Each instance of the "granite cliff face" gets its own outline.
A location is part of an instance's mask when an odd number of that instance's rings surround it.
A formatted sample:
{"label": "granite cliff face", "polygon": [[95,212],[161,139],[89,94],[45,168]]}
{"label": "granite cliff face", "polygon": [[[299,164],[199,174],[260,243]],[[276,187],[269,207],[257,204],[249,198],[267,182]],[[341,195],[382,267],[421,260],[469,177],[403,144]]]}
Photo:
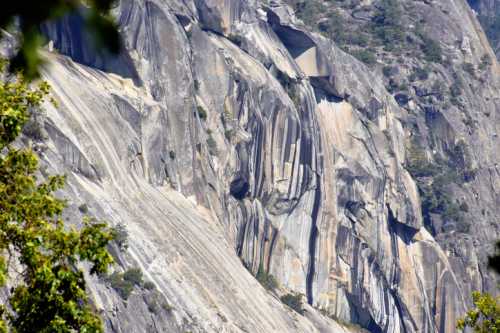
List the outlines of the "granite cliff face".
{"label": "granite cliff face", "polygon": [[[103,314],[108,332],[302,332],[454,332],[456,320],[470,304],[471,290],[493,290],[496,279],[486,271],[486,258],[498,234],[499,198],[498,65],[479,23],[465,0],[401,1],[401,25],[408,34],[396,51],[374,44],[377,63],[366,64],[348,53],[365,60],[358,48],[344,45],[317,27],[333,9],[353,27],[374,21],[384,1],[349,2],[311,1],[323,10],[306,12],[301,1],[183,0],[121,0],[115,10],[126,48],[118,59],[93,51],[76,15],[42,28],[60,52],[47,52],[51,65],[43,74],[52,86],[59,108],[47,104],[45,116],[37,120],[46,136],[25,139],[40,153],[46,173],[67,173],[68,220],[79,221],[79,206],[86,202],[90,214],[113,225],[124,224],[130,234],[128,250],[113,249],[118,262],[117,270],[139,267],[155,289],[136,288],[125,303],[105,279],[90,279],[90,288],[97,307]],[[280,302],[279,296],[292,293],[304,294],[305,311],[301,316]],[[274,276],[280,286],[273,292],[264,290],[254,276]],[[439,62],[425,47],[439,43]]]}
{"label": "granite cliff face", "polygon": [[490,41],[490,43],[498,58],[498,55],[500,52],[500,3],[494,0],[468,0],[468,2],[473,10],[474,10],[486,34]]}

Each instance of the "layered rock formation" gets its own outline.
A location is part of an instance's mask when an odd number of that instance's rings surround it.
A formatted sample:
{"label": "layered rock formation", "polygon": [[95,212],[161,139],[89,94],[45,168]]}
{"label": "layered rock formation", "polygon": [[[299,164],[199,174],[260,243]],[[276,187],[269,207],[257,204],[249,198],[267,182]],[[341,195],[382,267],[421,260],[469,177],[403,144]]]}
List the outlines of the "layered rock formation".
{"label": "layered rock formation", "polygon": [[[118,59],[94,52],[81,31],[76,17],[43,28],[63,55],[48,54],[51,65],[44,73],[60,106],[46,105],[46,119],[40,120],[48,138],[32,142],[43,160],[45,172],[67,174],[68,219],[79,221],[78,206],[86,202],[92,215],[113,225],[124,224],[130,235],[127,251],[114,250],[120,269],[138,266],[155,286],[154,290],[136,288],[125,303],[105,279],[91,279],[90,288],[97,307],[103,314],[108,332],[337,332],[358,330],[351,322],[371,332],[454,332],[456,319],[468,308],[471,290],[494,288],[494,279],[486,270],[486,256],[498,234],[498,97],[498,66],[494,57],[482,72],[470,73],[465,62],[478,69],[485,57],[493,53],[466,0],[411,1],[415,19],[425,19],[427,34],[441,45],[446,63],[431,64],[430,79],[411,83],[411,89],[392,89],[380,66],[368,67],[296,17],[291,7],[281,1],[202,0],[158,1],[122,0],[115,10],[126,48]],[[452,197],[446,207],[463,207],[457,214],[431,208],[421,196],[445,171],[455,175],[441,185],[447,189],[436,200]],[[415,66],[424,66],[421,58],[401,54],[392,81],[405,80]],[[464,82],[454,104],[430,91],[432,82],[440,80],[447,89],[459,79]],[[292,293],[304,294],[305,312],[302,316],[281,303],[277,296]],[[259,270],[275,277],[280,286],[274,293],[264,290],[253,277]],[[418,172],[418,166],[440,165],[439,173]],[[380,61],[385,63],[389,55],[383,54]],[[459,225],[470,220],[468,229]]]}

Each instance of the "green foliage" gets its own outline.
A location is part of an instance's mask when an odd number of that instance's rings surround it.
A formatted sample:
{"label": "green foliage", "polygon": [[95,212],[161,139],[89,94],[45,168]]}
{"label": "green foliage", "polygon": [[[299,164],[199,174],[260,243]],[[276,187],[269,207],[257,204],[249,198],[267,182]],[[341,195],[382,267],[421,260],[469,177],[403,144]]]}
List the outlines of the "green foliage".
{"label": "green foliage", "polygon": [[197,112],[201,120],[206,120],[207,116],[207,112],[206,111],[202,106],[198,105],[197,108]]}
{"label": "green foliage", "polygon": [[149,311],[154,314],[159,314],[162,309],[166,312],[171,312],[173,309],[173,307],[169,305],[167,301],[165,301],[160,293],[156,291],[153,291],[148,293],[144,296],[144,300],[147,306]]}
{"label": "green foliage", "polygon": [[303,295],[296,293],[295,294],[289,293],[290,294],[283,295],[280,299],[281,301],[295,311],[300,314],[303,314],[304,312],[302,301]]}
{"label": "green foliage", "polygon": [[429,161],[425,154],[425,151],[414,146],[411,146],[408,150],[407,169],[413,177],[428,177],[436,175],[442,170],[439,167]]}
{"label": "green foliage", "polygon": [[352,55],[358,59],[359,60],[367,64],[368,65],[373,65],[377,63],[375,55],[372,50],[368,49],[359,49],[361,50],[356,50],[352,52]]}
{"label": "green foliage", "polygon": [[306,25],[315,27],[316,20],[321,13],[325,11],[325,7],[321,1],[315,1],[311,0],[307,1],[293,0],[285,0],[295,9],[295,13]]}
{"label": "green foliage", "polygon": [[274,276],[265,271],[262,265],[260,265],[257,273],[256,278],[262,286],[266,289],[270,291],[272,291],[276,290],[279,286],[278,282],[277,281],[274,277]]}
{"label": "green foliage", "polygon": [[95,42],[99,47],[103,47],[116,54],[120,48],[120,40],[117,28],[114,22],[108,14],[114,0],[75,0],[71,1],[51,0],[25,0],[23,1],[9,1],[2,3],[2,9],[0,12],[0,29],[11,29],[15,20],[18,19],[19,26],[14,29],[21,32],[21,46],[11,63],[11,69],[16,70],[23,70],[28,78],[33,78],[38,76],[38,68],[42,61],[38,52],[38,48],[42,44],[43,40],[38,28],[42,23],[59,18],[66,14],[78,11],[81,6],[87,7],[84,13],[85,25],[91,35],[95,37]]}
{"label": "green foliage", "polygon": [[164,301],[161,305],[163,309],[167,312],[170,312],[175,308],[169,304],[170,303],[165,302]]}
{"label": "green foliage", "polygon": [[149,281],[145,281],[143,287],[147,290],[155,290],[156,288],[153,282]]}
{"label": "green foliage", "polygon": [[346,20],[337,8],[330,10],[332,6],[325,6],[325,1],[315,0],[306,1],[296,0],[286,0],[295,10],[295,14],[308,26],[317,29],[326,37],[336,42],[338,46],[344,49],[349,45],[354,45],[362,47],[368,46],[370,39],[368,34],[357,29],[352,29]]}
{"label": "green foliage", "polygon": [[129,268],[123,275],[123,279],[132,283],[139,286],[143,283],[143,274],[140,268]]}
{"label": "green foliage", "polygon": [[375,14],[371,21],[380,26],[398,26],[401,24],[402,10],[400,4],[397,0],[382,0],[379,7],[377,6]]}
{"label": "green foliage", "polygon": [[468,211],[468,207],[462,203],[461,206],[451,198],[448,188],[451,183],[462,184],[473,177],[475,172],[471,168],[468,162],[468,153],[466,145],[463,141],[459,141],[449,152],[449,158],[446,162],[439,160],[436,162],[432,162],[428,159],[423,150],[415,145],[408,147],[407,164],[407,169],[410,173],[417,181],[422,203],[422,211],[427,224],[429,221],[430,214],[438,214],[446,221],[452,221],[456,223],[456,230],[463,232],[469,232],[470,224],[463,217],[463,213]]}
{"label": "green foliage", "polygon": [[159,309],[159,304],[157,303],[155,299],[152,299],[146,298],[147,308],[148,306],[148,311],[154,314],[158,314],[160,307]]}
{"label": "green foliage", "polygon": [[107,277],[106,280],[111,286],[119,295],[122,299],[127,300],[133,291],[134,285],[131,281],[124,280],[123,278],[123,274],[122,273],[114,272],[114,273]]}
{"label": "green foliage", "polygon": [[85,218],[82,229],[68,228],[60,218],[65,205],[64,201],[55,197],[53,193],[64,186],[64,176],[51,176],[45,180],[37,179],[38,159],[30,149],[14,149],[11,144],[21,132],[29,117],[28,109],[35,108],[40,105],[49,92],[48,83],[42,82],[30,89],[23,77],[4,77],[0,85],[0,150],[4,152],[0,157],[0,286],[4,286],[9,278],[7,274],[9,266],[21,272],[15,279],[14,286],[7,295],[10,307],[0,306],[0,327],[7,327],[16,332],[103,332],[102,323],[88,303],[83,272],[77,268],[79,263],[84,261],[90,263],[90,274],[104,273],[112,259],[106,248],[112,237],[112,233],[101,223]]}
{"label": "green foliage", "polygon": [[418,33],[422,41],[421,48],[427,61],[437,63],[441,63],[443,59],[442,58],[442,50],[440,44],[422,31],[419,31]]}
{"label": "green foliage", "polygon": [[461,215],[459,206],[454,202],[453,202],[448,193],[444,190],[438,189],[437,186],[427,186],[421,185],[419,187],[422,203],[422,210],[427,223],[428,223],[429,213],[441,215],[445,221],[454,221],[457,227],[457,231],[468,233],[470,226],[468,223],[464,221]]}
{"label": "green foliage", "polygon": [[468,231],[468,225],[463,223],[463,218],[460,212],[460,206],[454,201],[453,201],[448,192],[446,187],[452,183],[462,183],[462,177],[458,172],[445,168],[443,168],[440,174],[433,179],[431,185],[423,185],[419,186],[420,193],[422,198],[422,207],[425,214],[432,213],[441,215],[446,220],[457,222],[460,227],[459,231],[466,232]]}
{"label": "green foliage", "polygon": [[78,207],[79,211],[83,214],[87,214],[89,211],[88,205],[85,203],[82,204]]}
{"label": "green foliage", "polygon": [[114,239],[114,241],[122,251],[128,248],[128,232],[124,224],[119,223],[116,227],[112,228],[113,235]]}
{"label": "green foliage", "polygon": [[[46,82],[42,82],[34,89],[30,89],[26,80],[21,76],[13,79],[4,81],[0,84],[0,100],[2,103],[0,111],[0,150],[4,148],[10,143],[14,141],[20,134],[23,127],[29,120],[29,109],[34,108],[40,105],[44,98],[49,92],[50,87]],[[0,72],[4,67],[0,65]]]}
{"label": "green foliage", "polygon": [[386,50],[390,51],[401,46],[404,41],[405,35],[401,22],[402,10],[400,3],[396,0],[382,0],[380,6],[376,7],[376,12],[372,19],[372,25],[371,27],[374,35],[384,46]]}
{"label": "green foliage", "polygon": [[346,44],[350,38],[347,34],[346,23],[344,19],[340,14],[337,9],[329,14],[327,18],[318,23],[318,27],[322,34],[331,39],[340,45]]}
{"label": "green foliage", "polygon": [[106,280],[111,286],[120,296],[122,299],[127,300],[131,294],[133,290],[135,285],[141,286],[142,282],[143,272],[138,268],[132,268],[127,270],[123,273],[115,272],[106,278]]}
{"label": "green foliage", "polygon": [[209,151],[210,154],[215,156],[216,154],[217,156],[218,152],[217,144],[215,140],[212,135],[209,135],[207,141],[206,141]]}
{"label": "green foliage", "polygon": [[472,310],[468,311],[464,318],[457,321],[457,329],[464,330],[467,328],[471,328],[476,333],[496,333],[500,332],[500,298],[494,298],[490,295],[486,293],[482,294],[476,291],[472,295],[474,304],[474,308]]}

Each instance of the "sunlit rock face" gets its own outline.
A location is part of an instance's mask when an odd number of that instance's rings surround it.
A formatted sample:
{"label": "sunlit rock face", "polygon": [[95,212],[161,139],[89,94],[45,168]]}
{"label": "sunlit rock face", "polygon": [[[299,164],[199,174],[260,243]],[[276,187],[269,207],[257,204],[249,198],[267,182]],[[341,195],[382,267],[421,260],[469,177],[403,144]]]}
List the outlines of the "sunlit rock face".
{"label": "sunlit rock face", "polygon": [[[117,270],[140,266],[146,280],[154,283],[154,290],[136,287],[126,303],[104,278],[90,278],[90,291],[109,332],[357,332],[357,326],[344,327],[337,323],[354,323],[371,332],[454,332],[456,320],[470,304],[470,291],[495,286],[484,265],[489,247],[498,235],[498,125],[497,61],[483,80],[464,87],[467,107],[432,114],[422,109],[422,118],[412,116],[402,101],[387,90],[380,71],[374,71],[301,23],[282,1],[205,0],[165,1],[122,0],[114,10],[126,48],[118,58],[94,51],[76,16],[43,28],[61,54],[49,53],[50,65],[43,74],[52,86],[59,108],[48,104],[43,124],[49,139],[32,142],[40,153],[46,173],[67,173],[68,220],[80,221],[78,207],[87,202],[90,214],[113,225],[124,224],[129,232],[128,250],[113,249],[118,262]],[[468,202],[467,218],[474,219],[469,234],[450,229],[443,233],[424,227],[422,203],[416,182],[407,170],[408,142],[413,136],[425,136],[436,147],[447,149],[461,139],[466,144],[476,171],[474,179],[454,187],[455,199]],[[443,47],[459,61],[479,62],[483,54],[492,52],[466,1],[443,0],[439,5],[425,4],[426,16],[438,18],[447,10],[441,25],[430,32],[438,36],[446,29]],[[278,294],[303,293],[306,313],[299,316],[253,278],[259,268],[274,276],[280,285]],[[464,125],[463,118],[471,119],[475,126]],[[457,41],[463,41],[463,51],[457,50]]]}

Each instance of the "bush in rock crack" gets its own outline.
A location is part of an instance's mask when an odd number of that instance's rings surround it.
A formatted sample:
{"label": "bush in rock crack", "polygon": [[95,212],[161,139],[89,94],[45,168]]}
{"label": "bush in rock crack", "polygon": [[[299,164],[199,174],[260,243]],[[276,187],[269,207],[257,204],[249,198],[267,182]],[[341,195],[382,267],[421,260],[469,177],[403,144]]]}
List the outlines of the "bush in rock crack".
{"label": "bush in rock crack", "polygon": [[280,297],[280,300],[285,304],[295,311],[300,314],[304,313],[303,305],[302,301],[303,295],[296,293],[290,293]]}
{"label": "bush in rock crack", "polygon": [[277,281],[274,277],[274,276],[265,271],[262,265],[260,265],[257,273],[256,278],[262,286],[266,289],[270,291],[273,291],[279,287],[279,285]]}
{"label": "bush in rock crack", "polygon": [[142,285],[143,281],[143,274],[140,268],[131,268],[126,271],[123,275],[123,279],[132,283],[139,286]]}
{"label": "bush in rock crack", "polygon": [[131,294],[133,290],[134,284],[129,281],[124,280],[123,278],[123,274],[116,272],[114,272],[114,273],[107,277],[106,279],[110,285],[118,294],[123,300],[127,300]]}
{"label": "bush in rock crack", "polygon": [[135,285],[139,286],[143,283],[142,276],[143,276],[142,271],[138,268],[131,268],[123,273],[115,272],[106,278],[106,280],[115,291],[119,294],[122,299],[127,300],[131,294]]}
{"label": "bush in rock crack", "polygon": [[122,251],[128,248],[128,232],[126,228],[123,224],[119,223],[116,227],[113,228],[114,241]]}

